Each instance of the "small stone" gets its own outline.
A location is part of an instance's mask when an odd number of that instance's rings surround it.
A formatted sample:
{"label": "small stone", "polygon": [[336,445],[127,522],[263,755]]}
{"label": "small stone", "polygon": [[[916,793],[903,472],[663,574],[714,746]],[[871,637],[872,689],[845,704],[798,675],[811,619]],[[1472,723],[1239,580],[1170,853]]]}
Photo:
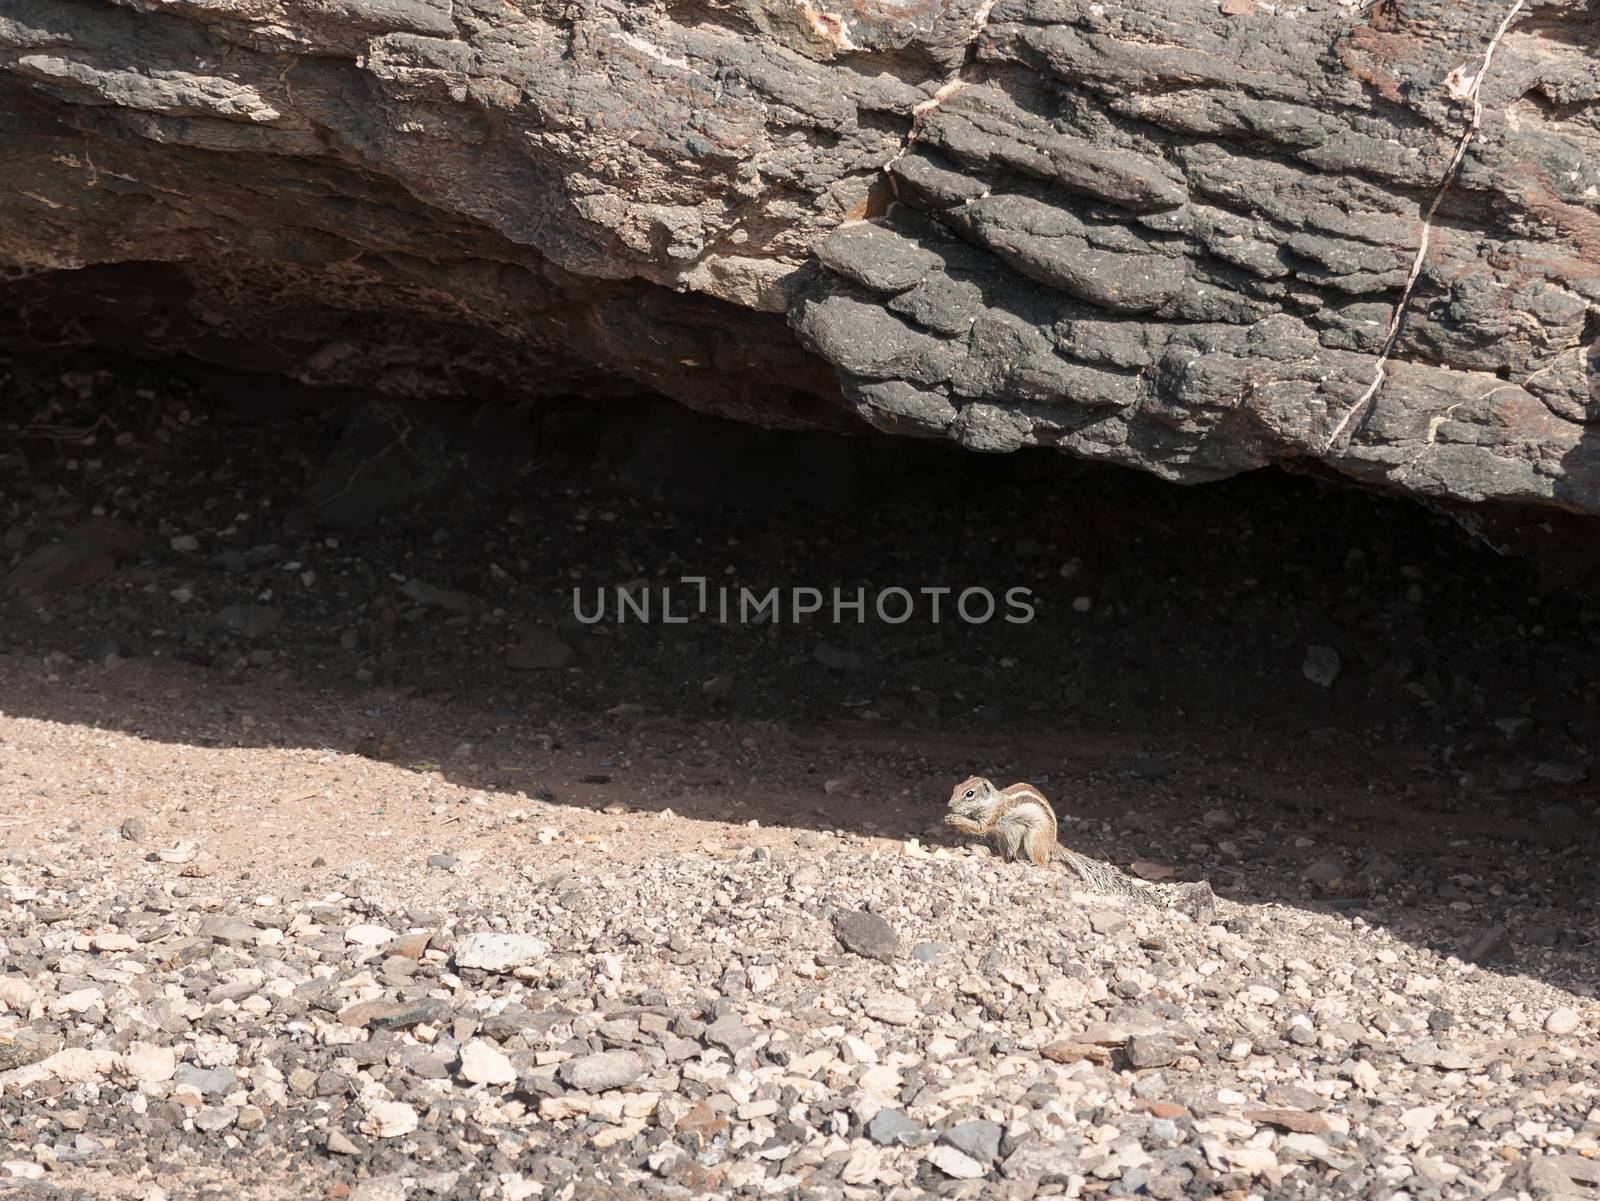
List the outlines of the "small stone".
{"label": "small stone", "polygon": [[444,870],[449,870],[455,867],[459,861],[454,856],[443,853],[435,853],[428,856],[426,862],[428,866]]}
{"label": "small stone", "polygon": [[396,932],[385,927],[373,925],[356,925],[347,929],[344,936],[345,942],[349,945],[371,948],[386,945],[396,938]]}
{"label": "small stone", "polygon": [[215,622],[226,631],[252,640],[276,632],[282,624],[282,612],[274,607],[262,605],[237,605],[223,608],[216,613]]}
{"label": "small stone", "polygon": [[1577,1010],[1567,1007],[1561,1007],[1552,1011],[1545,1020],[1544,1028],[1547,1033],[1556,1036],[1563,1036],[1571,1034],[1578,1029],[1581,1019]]}
{"label": "small stone", "polygon": [[433,939],[430,932],[424,931],[398,937],[383,949],[385,957],[398,957],[415,961],[419,961]]}
{"label": "small stone", "polygon": [[221,1066],[207,1069],[195,1064],[185,1063],[178,1067],[173,1077],[177,1085],[192,1087],[203,1096],[225,1096],[238,1086],[238,1077],[231,1069]]}
{"label": "small stone", "polygon": [[720,1047],[735,1056],[755,1043],[760,1035],[744,1025],[736,1015],[729,1013],[706,1028],[703,1038],[710,1045]]}
{"label": "small stone", "polygon": [[898,993],[879,993],[868,996],[863,1007],[866,1014],[876,1020],[892,1025],[903,1026],[912,1024],[918,1018],[918,1009],[916,1003],[908,996]]}
{"label": "small stone", "polygon": [[437,586],[420,579],[412,577],[399,586],[398,592],[420,605],[437,607],[461,614],[469,614],[480,607],[480,602],[470,594]]}
{"label": "small stone", "polygon": [[1566,1169],[1568,1163],[1578,1158],[1556,1155],[1532,1155],[1524,1162],[1516,1174],[1528,1193],[1537,1198],[1549,1198],[1553,1201],[1565,1201],[1583,1196],[1580,1190],[1581,1186]]}
{"label": "small stone", "polygon": [[219,870],[220,862],[215,855],[203,850],[197,852],[191,861],[180,869],[179,875],[185,878],[206,878],[213,875]]}
{"label": "small stone", "polygon": [[1495,924],[1484,931],[1464,954],[1463,958],[1469,962],[1484,966],[1509,958],[1514,948],[1509,929],[1505,924]]}
{"label": "small stone", "polygon": [[208,1134],[219,1133],[235,1124],[239,1111],[235,1106],[223,1105],[207,1107],[195,1115],[193,1122],[196,1130]]}
{"label": "small stone", "polygon": [[999,1123],[985,1120],[971,1120],[954,1125],[942,1133],[941,1140],[959,1150],[977,1162],[984,1165],[992,1164],[998,1157],[1004,1129]]}
{"label": "small stone", "polygon": [[1324,689],[1331,688],[1339,676],[1341,668],[1340,656],[1334,648],[1325,646],[1307,646],[1302,665],[1303,674],[1308,681]]}
{"label": "small stone", "polygon": [[136,816],[131,816],[124,819],[119,828],[120,835],[123,839],[134,842],[144,841],[148,834],[148,825],[143,819]]}
{"label": "small stone", "polygon": [[1179,1049],[1174,1040],[1161,1035],[1135,1034],[1129,1037],[1124,1049],[1128,1064],[1137,1070],[1143,1070],[1169,1066],[1179,1059]]}
{"label": "small stone", "polygon": [[827,640],[821,640],[813,651],[813,658],[824,666],[836,671],[851,673],[866,672],[872,666],[871,659],[861,651]]}
{"label": "small stone", "polygon": [[37,996],[37,991],[31,983],[19,976],[0,976],[0,1008],[25,1014]]}
{"label": "small stone", "polygon": [[80,1047],[60,1049],[41,1062],[41,1067],[52,1077],[66,1084],[80,1084],[105,1076],[116,1069],[116,1055],[108,1050],[98,1050]]}
{"label": "small stone", "polygon": [[[362,1127],[363,1132],[378,1138],[396,1138],[412,1133],[418,1128],[419,1120],[416,1110],[409,1104],[397,1100],[375,1104],[368,1112]],[[330,1151],[332,1148],[332,1138],[330,1134]]]}
{"label": "small stone", "polygon": [[517,1073],[510,1060],[500,1051],[484,1040],[476,1039],[464,1045],[460,1053],[459,1071],[461,1076],[471,1083],[485,1085],[508,1085],[516,1081]]}
{"label": "small stone", "polygon": [[1157,1119],[1152,1124],[1152,1131],[1156,1132],[1155,1128],[1160,1123],[1166,1123],[1157,1134],[1166,1142],[1176,1141],[1177,1133],[1172,1124],[1176,1119],[1193,1117],[1192,1112],[1184,1105],[1174,1102],[1157,1102],[1149,1104],[1147,1108],[1152,1118]]}
{"label": "small stone", "polygon": [[1465,1051],[1452,1047],[1443,1047],[1433,1041],[1425,1041],[1406,1048],[1400,1052],[1401,1059],[1409,1065],[1435,1068],[1442,1071],[1461,1071],[1470,1068],[1474,1061],[1472,1055]]}
{"label": "small stone", "polygon": [[56,998],[51,1004],[52,1013],[62,1013],[83,1014],[103,1001],[103,993],[98,987],[81,988]]}
{"label": "small stone", "polygon": [[1235,1168],[1253,1175],[1259,1175],[1274,1171],[1278,1168],[1278,1159],[1276,1153],[1269,1147],[1246,1146],[1238,1147],[1224,1148],[1222,1153],[1225,1159]]}
{"label": "small stone", "polygon": [[847,1185],[863,1186],[873,1184],[877,1179],[882,1166],[881,1154],[876,1148],[862,1147],[850,1152],[840,1172],[840,1180]]}
{"label": "small stone", "polygon": [[1581,766],[1573,764],[1547,761],[1537,764],[1532,773],[1535,778],[1559,784],[1574,784],[1582,781],[1587,775],[1586,769]]}
{"label": "small stone", "polygon": [[1128,923],[1126,915],[1110,910],[1102,910],[1089,913],[1089,921],[1091,929],[1096,933],[1104,936],[1113,935],[1127,927]]}
{"label": "small stone", "polygon": [[1110,1056],[1106,1048],[1094,1044],[1069,1040],[1059,1040],[1043,1047],[1040,1052],[1045,1058],[1057,1063],[1065,1064],[1085,1060],[1102,1063],[1109,1062]]}
{"label": "small stone", "polygon": [[1291,1132],[1318,1135],[1327,1133],[1330,1128],[1328,1121],[1320,1115],[1302,1110],[1286,1108],[1245,1109],[1241,1116],[1246,1120],[1277,1127]]}
{"label": "small stone", "polygon": [[[347,1201],[406,1201],[409,1192],[406,1178],[398,1174],[392,1173],[367,1179],[358,1183],[350,1193]],[[501,1196],[511,1201],[512,1188],[502,1185]]]}
{"label": "small stone", "polygon": [[356,1155],[360,1153],[358,1147],[346,1136],[338,1130],[334,1130],[329,1133],[327,1140],[327,1148],[330,1153],[341,1155]]}
{"label": "small stone", "polygon": [[121,1058],[122,1071],[140,1083],[155,1083],[172,1079],[177,1069],[177,1057],[173,1048],[146,1044],[134,1044]]}
{"label": "small stone", "polygon": [[1377,1069],[1369,1062],[1365,1060],[1357,1060],[1349,1070],[1349,1075],[1353,1084],[1364,1092],[1373,1092],[1380,1086],[1382,1078]]}
{"label": "small stone", "polygon": [[927,1156],[928,1162],[948,1176],[959,1180],[978,1179],[986,1175],[986,1168],[970,1156],[950,1145],[942,1144],[933,1148]]}
{"label": "small stone", "polygon": [[951,950],[951,944],[932,941],[924,941],[916,944],[912,950],[912,956],[920,962],[925,963],[932,963],[937,961]]}
{"label": "small stone", "polygon": [[506,666],[513,670],[520,671],[564,669],[576,662],[577,652],[552,629],[542,626],[532,626],[523,631],[520,641],[506,655]]}
{"label": "small stone", "polygon": [[899,938],[891,926],[880,917],[865,910],[855,910],[839,913],[834,920],[834,933],[841,945],[852,953],[889,963],[900,953]]}
{"label": "small stone", "polygon": [[726,1132],[729,1123],[702,1101],[691,1107],[674,1125],[674,1130],[680,1134],[690,1134],[698,1136],[703,1142],[708,1142],[712,1139]]}
{"label": "small stone", "polygon": [[508,973],[517,968],[531,965],[545,959],[549,952],[548,944],[530,935],[506,933],[481,933],[471,935],[457,943],[454,952],[455,964],[461,968],[473,968],[496,973]]}
{"label": "small stone", "polygon": [[886,1108],[880,1110],[866,1125],[865,1131],[868,1138],[879,1145],[886,1146],[911,1144],[921,1139],[925,1133],[923,1127],[911,1119],[902,1110]]}
{"label": "small stone", "polygon": [[248,947],[256,944],[260,931],[254,926],[238,918],[221,915],[216,915],[205,920],[200,927],[200,934],[220,944],[235,947]]}
{"label": "small stone", "polygon": [[121,932],[113,932],[94,935],[91,940],[91,946],[94,951],[105,954],[126,952],[136,949],[138,944],[132,936]]}
{"label": "small stone", "polygon": [[562,1063],[558,1071],[559,1078],[570,1087],[584,1092],[595,1093],[628,1086],[640,1077],[645,1069],[644,1060],[635,1052],[620,1049],[594,1053]]}

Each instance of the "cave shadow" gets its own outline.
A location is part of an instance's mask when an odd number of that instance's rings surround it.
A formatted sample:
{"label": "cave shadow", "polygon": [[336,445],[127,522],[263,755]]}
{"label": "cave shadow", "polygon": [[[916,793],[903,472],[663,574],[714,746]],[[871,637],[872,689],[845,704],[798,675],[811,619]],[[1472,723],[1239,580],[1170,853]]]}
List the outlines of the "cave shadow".
{"label": "cave shadow", "polygon": [[[172,469],[90,480],[56,456],[36,456],[10,495],[16,557],[51,530],[50,497],[108,502],[153,539],[90,585],[8,603],[0,671],[0,712],[189,747],[293,747],[384,759],[471,788],[590,808],[669,809],[688,817],[947,842],[937,823],[950,784],[974,772],[1034,780],[1059,802],[1066,842],[1116,863],[1162,866],[1244,903],[1277,901],[1385,926],[1409,941],[1593,992],[1595,901],[1593,618],[1583,597],[1541,595],[1532,572],[1416,506],[1271,472],[1187,491],[1122,471],[1081,471],[1050,455],[982,457],[933,446],[904,449],[701,424],[711,420],[647,406],[628,430],[566,412],[540,425],[532,479],[414,519],[331,533],[296,504],[339,431],[316,412],[277,420],[221,414],[183,453],[241,462],[227,486],[266,505],[250,537],[273,537],[285,554],[239,570],[170,545],[196,522],[193,482]],[[1039,606],[1032,623],[580,623],[572,617],[570,588],[721,574],[750,587],[1028,586]],[[203,615],[269,593],[282,624],[251,639],[219,634]],[[400,592],[413,579],[487,603],[462,612]],[[511,668],[512,653],[528,645],[570,665]],[[236,506],[232,494],[216,504],[215,531]],[[116,490],[147,478],[136,506]]]}

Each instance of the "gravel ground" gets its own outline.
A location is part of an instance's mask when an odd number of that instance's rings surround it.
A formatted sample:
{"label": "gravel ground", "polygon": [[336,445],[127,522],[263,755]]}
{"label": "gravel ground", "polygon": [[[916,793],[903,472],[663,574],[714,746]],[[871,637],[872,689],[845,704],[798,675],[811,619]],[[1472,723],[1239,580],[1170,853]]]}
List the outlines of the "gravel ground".
{"label": "gravel ground", "polygon": [[[506,430],[450,425],[476,490],[446,471],[357,472],[391,419],[366,409],[346,431],[310,404],[264,425],[251,381],[101,361],[89,366],[11,364],[0,395],[25,420],[0,456],[5,576],[0,627],[0,1197],[166,1198],[1021,1197],[1600,1197],[1595,739],[1600,614],[1415,508],[1284,479],[1181,494],[1135,477],[1054,475],[1035,458],[974,482],[914,449],[890,468],[857,448],[729,431],[651,412],[605,421],[559,405],[525,427],[541,456],[497,477],[480,453]],[[712,564],[746,583],[1031,582],[1041,620],[1018,627],[585,627],[570,621],[570,586],[664,580]],[[939,826],[949,786],[974,772],[1038,783],[1058,802],[1065,841],[1155,883],[1206,879],[1221,899],[1208,920],[1065,892],[1060,872],[997,863]]]}
{"label": "gravel ground", "polygon": [[1358,917],[1223,901],[1211,925],[1062,891],[1060,875],[957,850],[802,836],[792,850],[731,846],[618,866],[597,855],[577,871],[529,860],[516,871],[390,873],[362,859],[330,866],[313,885],[257,894],[178,851],[119,856],[114,826],[67,852],[12,857],[0,874],[6,967],[0,986],[11,1057],[40,1060],[2,1072],[6,1175],[46,1196],[195,1197],[226,1176],[246,1195],[358,1197],[867,1196],[1582,1196],[1600,1184],[1596,1002],[1589,996],[1421,950]]}

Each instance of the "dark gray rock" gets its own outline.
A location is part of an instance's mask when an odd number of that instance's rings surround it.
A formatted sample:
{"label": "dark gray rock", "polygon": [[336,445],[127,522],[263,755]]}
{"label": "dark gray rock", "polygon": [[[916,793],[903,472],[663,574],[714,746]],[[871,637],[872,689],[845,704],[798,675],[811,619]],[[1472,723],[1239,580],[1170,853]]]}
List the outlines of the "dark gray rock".
{"label": "dark gray rock", "polygon": [[900,940],[893,928],[883,918],[864,910],[840,912],[834,919],[834,933],[841,945],[852,953],[890,963],[900,952]]}
{"label": "dark gray rock", "polygon": [[978,1162],[986,1165],[994,1162],[999,1156],[1001,1142],[1004,1135],[1004,1127],[996,1122],[984,1120],[973,1120],[960,1123],[945,1130],[939,1135],[942,1141],[957,1148]]}
{"label": "dark gray rock", "polygon": [[865,1131],[867,1137],[879,1145],[888,1146],[914,1143],[924,1138],[926,1132],[922,1126],[910,1118],[902,1110],[885,1108],[881,1110],[866,1124]]}
{"label": "dark gray rock", "polygon": [[248,639],[255,639],[276,632],[282,623],[282,611],[274,607],[263,605],[235,605],[223,608],[216,613],[215,620],[222,629]]}
{"label": "dark gray rock", "polygon": [[1173,1039],[1160,1035],[1136,1034],[1129,1037],[1124,1049],[1128,1064],[1138,1070],[1152,1069],[1169,1066],[1178,1060],[1180,1053],[1177,1043]]}
{"label": "dark gray rock", "polygon": [[255,945],[260,930],[250,923],[235,916],[220,914],[206,919],[200,927],[200,934],[211,939],[217,943],[233,947],[247,947]]}
{"label": "dark gray rock", "polygon": [[864,672],[872,666],[870,657],[860,650],[844,646],[832,641],[824,640],[817,645],[813,652],[813,658],[818,662],[834,670],[844,672]]}
{"label": "dark gray rock", "polygon": [[705,1030],[703,1037],[708,1044],[721,1048],[735,1055],[753,1045],[759,1037],[758,1033],[745,1026],[736,1015],[730,1013],[710,1024]]}
{"label": "dark gray rock", "polygon": [[572,665],[577,659],[576,651],[551,629],[544,627],[530,627],[525,629],[520,640],[507,654],[506,664],[514,670],[556,670]]}
{"label": "dark gray rock", "polygon": [[1509,927],[1503,924],[1495,924],[1482,932],[1464,952],[1463,958],[1470,962],[1485,966],[1509,960],[1514,953],[1514,944]]}

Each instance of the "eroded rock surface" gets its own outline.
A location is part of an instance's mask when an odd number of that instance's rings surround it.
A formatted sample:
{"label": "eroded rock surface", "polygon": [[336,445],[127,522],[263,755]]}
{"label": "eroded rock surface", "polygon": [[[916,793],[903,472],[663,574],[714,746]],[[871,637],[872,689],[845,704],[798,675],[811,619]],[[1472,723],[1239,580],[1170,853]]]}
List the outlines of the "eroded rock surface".
{"label": "eroded rock surface", "polygon": [[1600,23],[1588,4],[1414,0],[1269,6],[1242,0],[949,0],[631,4],[613,0],[507,5],[488,0],[12,0],[0,17],[0,254],[11,338],[135,342],[327,384],[374,384],[403,395],[612,387],[619,376],[699,407],[774,426],[875,426],[996,452],[1037,443],[1194,482],[1287,461],[1442,500],[1509,500],[1600,513],[1600,475],[1585,431],[1596,409],[1595,338],[1600,326],[1600,139],[1595,123]]}

